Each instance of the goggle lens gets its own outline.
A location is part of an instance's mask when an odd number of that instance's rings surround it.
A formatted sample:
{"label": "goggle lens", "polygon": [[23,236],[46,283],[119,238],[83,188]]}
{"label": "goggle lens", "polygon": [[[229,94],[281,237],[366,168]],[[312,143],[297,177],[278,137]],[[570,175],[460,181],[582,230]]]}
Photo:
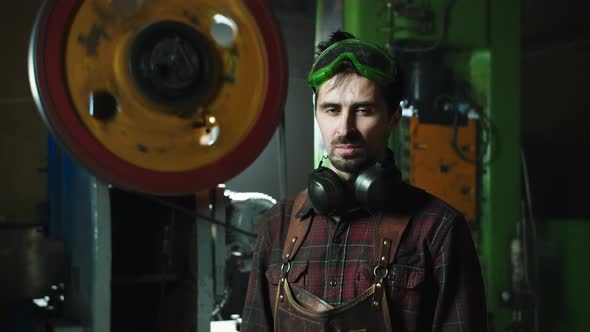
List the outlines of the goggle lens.
{"label": "goggle lens", "polygon": [[355,39],[346,39],[332,45],[319,55],[314,62],[312,69],[308,78],[308,85],[317,92],[320,86],[336,74],[340,65],[345,61],[349,62],[356,70],[361,75],[371,80],[381,84],[387,84],[395,81],[397,73],[395,63],[395,58],[389,53],[378,46]]}

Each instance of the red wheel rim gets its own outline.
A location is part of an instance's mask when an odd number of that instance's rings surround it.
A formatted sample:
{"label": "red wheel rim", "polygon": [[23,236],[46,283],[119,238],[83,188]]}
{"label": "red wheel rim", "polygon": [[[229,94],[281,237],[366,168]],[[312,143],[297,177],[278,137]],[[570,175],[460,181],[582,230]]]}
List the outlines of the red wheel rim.
{"label": "red wheel rim", "polygon": [[42,117],[50,131],[63,148],[84,167],[98,177],[114,185],[132,190],[163,195],[192,193],[205,188],[210,188],[231,178],[250,165],[262,151],[272,136],[280,119],[286,98],[287,84],[287,70],[286,55],[280,34],[273,16],[262,0],[241,0],[249,9],[256,21],[267,52],[267,64],[268,77],[273,78],[267,80],[262,109],[256,122],[245,138],[232,151],[216,161],[193,170],[177,172],[163,172],[150,170],[136,166],[120,158],[107,149],[94,138],[81,122],[76,113],[65,84],[63,48],[71,20],[82,2],[78,0],[64,0],[58,2],[46,1],[37,17],[31,40],[29,56],[29,71],[31,88]]}

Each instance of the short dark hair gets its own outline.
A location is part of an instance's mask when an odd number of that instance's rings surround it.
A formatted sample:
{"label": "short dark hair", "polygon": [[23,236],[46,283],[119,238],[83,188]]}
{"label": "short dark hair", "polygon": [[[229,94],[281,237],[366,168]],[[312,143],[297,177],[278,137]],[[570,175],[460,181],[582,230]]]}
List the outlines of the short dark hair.
{"label": "short dark hair", "polygon": [[[383,96],[388,109],[392,112],[398,110],[402,95],[402,89],[399,77],[392,82],[386,85],[382,85],[376,82]],[[338,42],[348,39],[356,39],[356,37],[350,33],[338,30],[333,32],[328,39],[317,44],[316,49],[316,57],[323,53],[329,47]],[[362,76],[351,62],[345,60],[336,68],[337,76],[335,84],[339,84],[352,74],[356,74]],[[369,52],[365,53],[361,52],[357,55],[363,63],[371,64],[376,61],[370,56]],[[334,60],[337,55],[323,58],[315,67],[320,68],[329,64]],[[316,95],[316,103],[317,101],[317,93]]]}

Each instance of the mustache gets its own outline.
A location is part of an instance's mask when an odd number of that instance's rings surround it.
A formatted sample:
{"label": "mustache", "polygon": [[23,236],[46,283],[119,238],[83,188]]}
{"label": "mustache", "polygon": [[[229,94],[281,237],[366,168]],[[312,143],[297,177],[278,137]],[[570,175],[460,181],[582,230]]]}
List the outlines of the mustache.
{"label": "mustache", "polygon": [[339,136],[335,138],[332,142],[332,145],[364,145],[365,142],[361,135],[355,132],[353,132],[348,135],[344,136]]}

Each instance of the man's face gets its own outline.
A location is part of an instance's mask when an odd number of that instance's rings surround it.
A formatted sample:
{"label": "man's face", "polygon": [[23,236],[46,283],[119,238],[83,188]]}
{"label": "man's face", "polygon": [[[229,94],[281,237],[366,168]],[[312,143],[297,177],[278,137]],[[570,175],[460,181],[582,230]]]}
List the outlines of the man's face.
{"label": "man's face", "polygon": [[337,74],[321,86],[318,92],[316,107],[316,117],[327,152],[332,165],[332,169],[341,175],[345,173],[356,174],[369,164],[384,158],[389,134],[399,121],[399,111],[388,112],[384,99],[377,85],[364,77],[352,73],[339,82]]}

